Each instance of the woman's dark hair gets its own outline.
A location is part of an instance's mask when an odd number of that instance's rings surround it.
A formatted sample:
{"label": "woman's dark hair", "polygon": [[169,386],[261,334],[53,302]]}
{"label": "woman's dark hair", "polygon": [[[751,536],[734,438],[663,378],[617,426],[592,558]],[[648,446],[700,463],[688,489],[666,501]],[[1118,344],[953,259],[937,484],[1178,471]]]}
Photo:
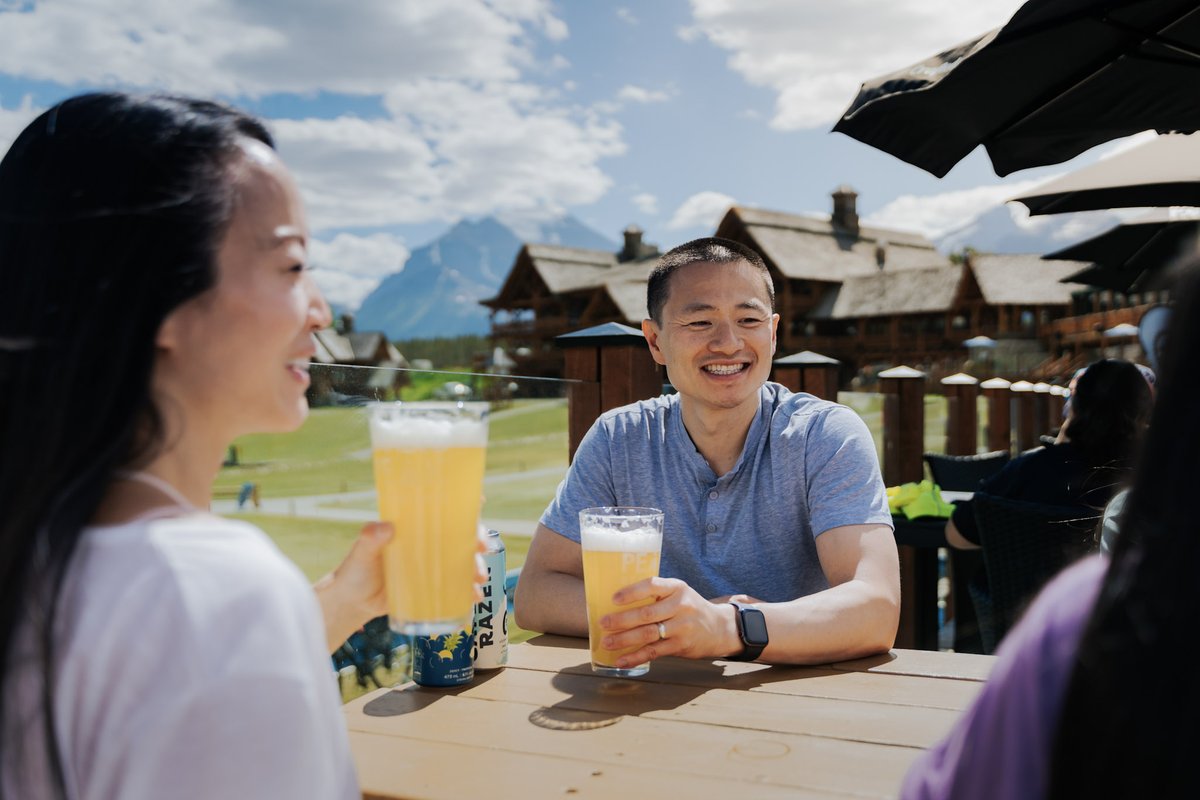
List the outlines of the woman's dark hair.
{"label": "woman's dark hair", "polygon": [[1139,369],[1132,362],[1106,359],[1090,364],[1079,378],[1071,397],[1071,412],[1067,434],[1073,446],[1079,450],[1087,462],[1098,469],[1115,471],[1128,469],[1144,435],[1151,414],[1153,398],[1149,385]]}
{"label": "woman's dark hair", "polygon": [[[16,631],[26,629],[33,635],[43,687],[41,702],[49,761],[59,797],[64,795],[61,758],[52,716],[54,650],[52,636],[60,588],[83,529],[92,518],[115,471],[148,457],[163,429],[149,391],[157,330],[171,310],[215,284],[215,254],[235,204],[231,166],[245,137],[273,144],[260,122],[222,104],[180,97],[98,93],[69,98],[40,115],[18,136],[0,164],[0,434],[0,687],[11,674]],[[0,723],[5,719],[5,690],[0,688]],[[0,740],[0,755],[16,743]]]}
{"label": "woman's dark hair", "polygon": [[1200,274],[1195,266],[1175,291],[1175,302],[1152,421],[1121,521],[1121,531],[1097,602],[1082,637],[1059,720],[1050,772],[1049,797],[1200,797],[1200,775],[1196,770],[1196,720],[1200,718],[1200,640],[1195,629],[1200,616],[1200,531],[1196,510],[1197,482],[1200,478],[1200,416],[1196,412],[1196,398],[1200,396],[1200,373],[1193,362],[1200,349]]}

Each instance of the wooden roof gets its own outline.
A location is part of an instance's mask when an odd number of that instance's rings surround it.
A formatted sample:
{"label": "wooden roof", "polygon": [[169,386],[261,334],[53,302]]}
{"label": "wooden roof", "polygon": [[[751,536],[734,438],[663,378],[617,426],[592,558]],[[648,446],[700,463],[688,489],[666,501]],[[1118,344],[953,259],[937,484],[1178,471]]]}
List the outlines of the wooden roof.
{"label": "wooden roof", "polygon": [[610,252],[541,244],[530,244],[525,246],[523,255],[527,255],[533,267],[550,292],[557,294],[600,285],[618,262],[615,254]]}
{"label": "wooden roof", "polygon": [[962,275],[963,267],[951,265],[927,268],[886,271],[877,270],[874,274],[846,279],[841,285],[830,290],[810,316],[814,318],[843,319],[908,314],[944,312],[952,308]]}
{"label": "wooden roof", "polygon": [[331,327],[315,332],[314,336],[317,346],[317,351],[313,358],[317,363],[380,366],[387,366],[397,368],[408,368],[408,362],[400,352],[388,341],[383,333],[378,331],[351,332],[347,335],[338,332]]}
{"label": "wooden roof", "polygon": [[346,364],[353,363],[355,359],[354,351],[350,341],[332,328],[325,328],[314,333],[317,349],[313,359],[320,363],[332,364],[341,363]]}
{"label": "wooden roof", "polygon": [[882,246],[884,258],[883,271],[930,268],[949,264],[948,258],[937,251],[932,242],[919,234],[863,225],[856,236],[834,226],[828,218],[820,218],[754,208],[733,206],[722,221],[716,235],[733,237],[733,230],[742,228],[760,250],[785,278],[822,281],[838,283],[852,277],[876,274],[881,271],[876,251]]}
{"label": "wooden roof", "polygon": [[657,258],[625,263],[614,267],[603,283],[603,288],[627,321],[633,325],[639,325],[647,316],[647,285],[649,276],[658,262]]}
{"label": "wooden roof", "polygon": [[1088,288],[1083,284],[1060,282],[1064,278],[1085,267],[1084,263],[1072,261],[1047,261],[1034,254],[1009,255],[976,253],[970,256],[970,266],[980,287],[984,300],[990,305],[1043,305],[1070,304],[1072,293]]}

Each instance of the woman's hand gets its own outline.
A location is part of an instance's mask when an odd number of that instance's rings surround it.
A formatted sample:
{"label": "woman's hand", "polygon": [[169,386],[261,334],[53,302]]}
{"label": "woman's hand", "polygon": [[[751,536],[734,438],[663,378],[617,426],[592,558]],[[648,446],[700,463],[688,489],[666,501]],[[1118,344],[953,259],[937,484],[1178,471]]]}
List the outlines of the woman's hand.
{"label": "woman's hand", "polygon": [[[317,581],[314,587],[324,618],[328,650],[332,653],[369,620],[387,613],[383,560],[383,550],[394,535],[392,524],[385,522],[373,522],[365,525],[342,563],[332,572]],[[481,529],[476,545],[474,589],[476,603],[482,600],[481,585],[487,581],[486,567],[481,556],[486,551],[485,530]]]}
{"label": "woman's hand", "polygon": [[324,618],[328,651],[332,653],[366,622],[387,612],[382,555],[384,548],[394,535],[391,524],[384,522],[373,522],[365,525],[342,563],[332,572],[317,581],[314,587]]}

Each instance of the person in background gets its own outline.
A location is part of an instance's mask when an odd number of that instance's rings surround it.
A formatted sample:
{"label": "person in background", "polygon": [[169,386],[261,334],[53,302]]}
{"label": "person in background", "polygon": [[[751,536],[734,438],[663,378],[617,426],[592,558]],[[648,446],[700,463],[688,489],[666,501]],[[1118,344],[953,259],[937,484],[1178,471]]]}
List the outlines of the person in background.
{"label": "person in background", "polygon": [[0,530],[0,795],[4,800],[56,798],[144,800],[208,798],[359,798],[329,653],[354,630],[383,611],[380,551],[392,533],[386,524],[367,525],[343,566],[313,587],[258,528],[208,514],[212,482],[233,439],[245,433],[292,431],[304,421],[314,332],[330,323],[330,312],[307,270],[308,229],[297,189],[260,122],[221,104],[180,97],[99,93],[70,98],[44,112],[20,133],[0,163]]}
{"label": "person in background", "polygon": [[1193,364],[1200,347],[1200,272],[1194,263],[1174,290],[1179,304],[1172,316],[1154,412],[1142,457],[1135,470],[1112,559],[1085,559],[1054,578],[1002,644],[988,682],[947,738],[917,759],[907,776],[900,796],[908,800],[947,798],[1034,800],[1046,797],[1130,798],[1189,798],[1200,796],[1200,774],[1195,767],[1195,724],[1200,715],[1200,694],[1195,673],[1200,654],[1195,625],[1200,616],[1200,528],[1196,523],[1195,496],[1200,474],[1200,416],[1194,412],[1200,377]]}
{"label": "person in background", "polygon": [[[1001,471],[981,482],[978,492],[1033,503],[1078,508],[1083,519],[1095,520],[1127,477],[1152,409],[1151,387],[1137,366],[1127,361],[1104,360],[1093,363],[1079,377],[1072,393],[1070,413],[1054,444],[1032,450],[1009,462]],[[971,502],[956,503],[955,511],[945,527],[948,544],[961,549],[979,548],[979,537]]]}
{"label": "person in background", "polygon": [[[579,636],[587,635],[578,511],[589,506],[645,506],[665,511],[660,576],[625,588],[616,594],[618,606],[652,598],[651,605],[607,615],[605,648],[639,647],[616,664],[629,667],[664,656],[761,660],[774,663],[819,663],[887,651],[897,632],[900,595],[898,557],[874,444],[866,425],[851,409],[767,382],[777,341],[773,283],[761,256],[733,240],[709,238],[685,243],[664,255],[649,278],[644,331],[652,357],[664,366],[677,394],[647,400],[602,414],[581,442],[571,467],[537,529],[517,589],[514,613],[523,628]],[[742,637],[747,613],[759,615],[766,628],[756,644]]]}

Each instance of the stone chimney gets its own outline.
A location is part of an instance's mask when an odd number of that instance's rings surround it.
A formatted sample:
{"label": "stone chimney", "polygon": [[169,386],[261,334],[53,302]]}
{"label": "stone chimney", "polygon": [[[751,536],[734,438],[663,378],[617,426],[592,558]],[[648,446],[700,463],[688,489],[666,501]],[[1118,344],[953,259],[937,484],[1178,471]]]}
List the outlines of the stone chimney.
{"label": "stone chimney", "polygon": [[642,242],[643,230],[636,225],[631,224],[623,231],[624,242],[623,247],[618,257],[620,262],[632,261],[638,259],[642,251]]}
{"label": "stone chimney", "polygon": [[859,236],[859,220],[856,210],[856,202],[857,194],[850,186],[842,185],[832,192],[833,210],[831,221],[835,229],[849,234],[853,236]]}
{"label": "stone chimney", "polygon": [[643,231],[638,226],[632,224],[623,231],[624,243],[622,248],[618,255],[618,262],[638,261],[656,257],[661,253],[656,245],[642,241]]}
{"label": "stone chimney", "polygon": [[354,332],[354,315],[348,312],[341,315],[340,333],[344,335]]}

